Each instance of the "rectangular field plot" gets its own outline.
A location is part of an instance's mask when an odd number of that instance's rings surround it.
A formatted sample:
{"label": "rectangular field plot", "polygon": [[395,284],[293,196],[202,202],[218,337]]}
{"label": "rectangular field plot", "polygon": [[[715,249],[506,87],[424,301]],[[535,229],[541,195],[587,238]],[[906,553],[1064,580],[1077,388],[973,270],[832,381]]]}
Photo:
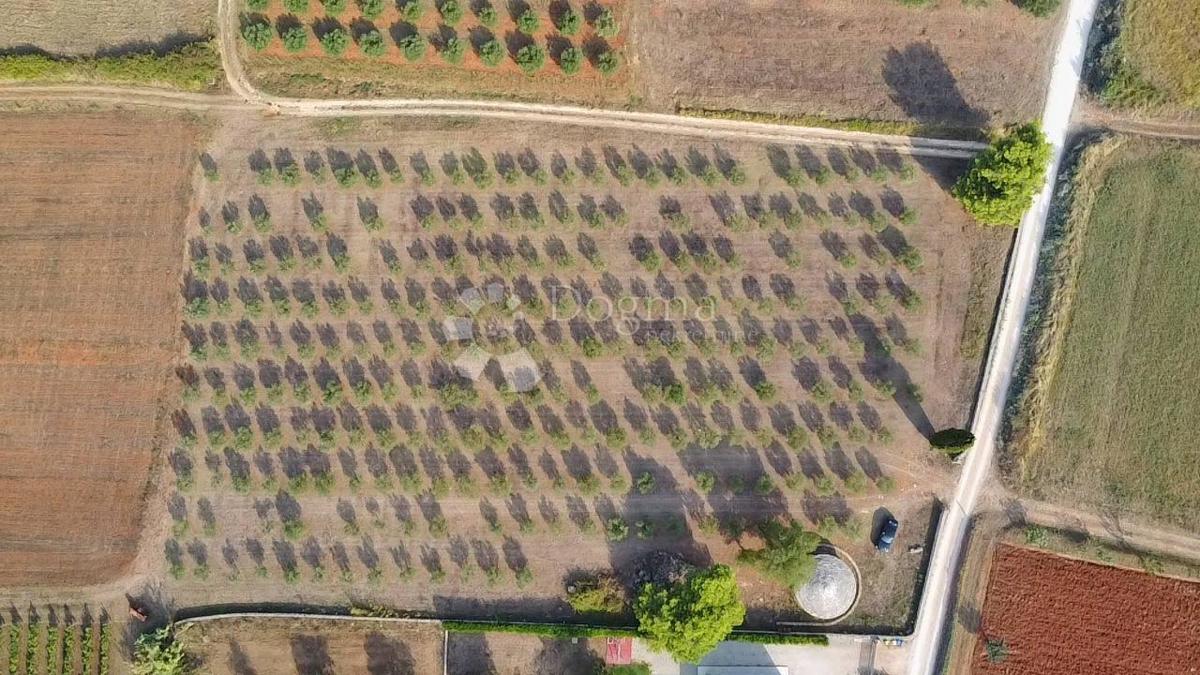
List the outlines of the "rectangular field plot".
{"label": "rectangular field plot", "polygon": [[1158,520],[1195,531],[1200,503],[1200,454],[1188,437],[1200,411],[1194,392],[1200,380],[1200,364],[1195,357],[1200,318],[1193,310],[1200,285],[1200,241],[1192,216],[1200,205],[1195,178],[1200,156],[1186,147],[1130,139],[1097,147],[1081,173],[1079,205],[1064,253],[1073,263],[1053,315],[1060,323],[1054,326],[1041,360],[1038,386],[1044,389],[1028,432],[1014,444],[1023,462],[1021,478],[1026,489],[1042,498]]}
{"label": "rectangular field plot", "polygon": [[401,623],[365,620],[358,621],[310,620],[283,618],[235,618],[181,625],[177,637],[206,673],[217,675],[257,672],[419,673],[442,673],[443,632],[439,624]]}
{"label": "rectangular field plot", "polygon": [[88,583],[111,579],[132,559],[137,547],[147,472],[166,412],[159,406],[177,350],[177,284],[196,129],[183,120],[126,114],[3,115],[6,133],[0,145],[0,236],[6,260],[0,271],[0,376],[0,444],[0,503],[6,516],[0,527],[0,585]]}
{"label": "rectangular field plot", "polygon": [[1159,577],[1143,572],[1091,563],[1002,544],[993,557],[981,628],[971,672],[977,675],[1002,672],[1007,675],[1049,675],[1085,673],[1184,673],[1194,666],[1200,646],[1200,634],[1195,629],[1200,621],[1200,583]]}
{"label": "rectangular field plot", "polygon": [[[902,515],[920,512],[949,480],[949,467],[931,457],[922,433],[965,420],[979,363],[959,353],[968,313],[992,311],[1000,279],[973,259],[1001,260],[1012,233],[978,230],[939,186],[963,165],[820,147],[773,147],[619,135],[600,141],[586,130],[454,124],[449,128],[408,124],[339,127],[333,140],[319,140],[312,127],[283,123],[228,129],[212,146],[186,251],[190,266],[184,281],[186,364],[178,370],[185,397],[173,420],[183,441],[170,460],[168,507],[176,524],[163,552],[180,592],[210,595],[228,576],[263,593],[284,592],[284,582],[321,595],[363,580],[381,602],[446,614],[491,611],[554,617],[569,611],[558,597],[571,570],[606,567],[628,576],[644,553],[666,549],[699,561],[729,561],[758,521],[788,516],[802,519],[848,550],[867,556],[870,515],[883,502]],[[740,573],[754,603],[789,613],[787,593],[746,570]]]}

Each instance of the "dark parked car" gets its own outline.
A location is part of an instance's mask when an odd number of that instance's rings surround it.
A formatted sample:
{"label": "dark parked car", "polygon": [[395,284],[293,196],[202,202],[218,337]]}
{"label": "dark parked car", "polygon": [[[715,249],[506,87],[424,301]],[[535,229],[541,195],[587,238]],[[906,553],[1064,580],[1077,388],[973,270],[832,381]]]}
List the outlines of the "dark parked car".
{"label": "dark parked car", "polygon": [[878,551],[886,553],[890,551],[894,543],[899,525],[897,520],[893,517],[889,516],[884,521],[881,526],[875,541],[875,545]]}

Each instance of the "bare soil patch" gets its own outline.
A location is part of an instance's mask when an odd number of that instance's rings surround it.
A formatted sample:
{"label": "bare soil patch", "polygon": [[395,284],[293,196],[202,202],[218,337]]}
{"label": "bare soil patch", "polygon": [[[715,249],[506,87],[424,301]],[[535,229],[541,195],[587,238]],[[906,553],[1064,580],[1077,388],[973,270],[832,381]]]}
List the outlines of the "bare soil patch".
{"label": "bare soil patch", "polygon": [[176,352],[177,274],[197,128],[184,120],[125,113],[4,115],[5,136],[0,145],[0,206],[6,214],[0,229],[6,261],[0,272],[0,383],[0,447],[4,464],[0,498],[5,517],[0,526],[0,583],[7,585],[83,584],[113,579],[135,554],[148,469],[159,437],[160,402]]}
{"label": "bare soil patch", "polygon": [[[1115,672],[1135,674],[1184,673],[1194,668],[1196,655],[1200,649],[1200,634],[1194,629],[1200,622],[1200,584],[1061,557],[1028,549],[1002,545],[996,549],[982,621],[982,635],[977,644],[972,672],[978,674],[992,673],[1054,675],[1087,672]],[[1002,651],[995,646],[990,660],[985,646],[989,640],[995,645],[1003,643],[1003,659],[996,656]]]}
{"label": "bare soil patch", "polygon": [[634,28],[639,80],[647,102],[656,108],[691,107],[821,115],[838,118],[871,118],[964,126],[996,126],[1037,117],[1043,102],[1051,53],[1059,22],[1056,18],[1037,19],[1006,1],[977,9],[954,1],[919,10],[896,2],[853,2],[845,0],[762,1],[730,3],[719,0],[668,0],[636,4]]}
{"label": "bare soil patch", "polygon": [[169,9],[156,0],[90,0],[84,3],[67,0],[46,0],[35,2],[20,0],[0,0],[0,16],[5,17],[4,31],[0,36],[0,53],[9,50],[19,51],[31,48],[62,55],[88,55],[99,52],[141,51],[149,47],[164,47],[210,35],[214,32],[217,0],[181,0],[170,3]]}
{"label": "bare soil patch", "polygon": [[187,651],[197,659],[200,670],[214,675],[281,672],[314,673],[382,673],[398,675],[424,675],[442,672],[443,633],[439,624],[430,623],[379,621],[302,620],[287,618],[233,618],[189,624],[179,629],[178,637]]}
{"label": "bare soil patch", "polygon": [[[796,517],[825,532],[839,547],[865,555],[875,509],[886,504],[905,521],[903,536],[920,539],[929,498],[952,485],[952,469],[927,450],[923,432],[965,422],[980,364],[961,355],[977,251],[1003,256],[1012,233],[978,229],[943,190],[964,165],[829,148],[697,143],[688,139],[612,134],[598,141],[591,130],[472,122],[450,125],[402,120],[327,124],[283,120],[232,122],[209,149],[216,181],[198,180],[187,245],[184,395],[174,418],[182,439],[164,479],[162,504],[172,528],[147,555],[147,569],[170,571],[169,588],[181,604],[247,597],[330,602],[352,592],[375,603],[450,616],[571,617],[562,595],[564,578],[581,570],[608,568],[630,581],[641,555],[666,548],[700,563],[731,561],[762,519]],[[509,392],[494,363],[477,381],[457,375],[454,363],[468,347],[448,336],[445,319],[472,315],[459,292],[495,281],[520,299],[521,319],[491,309],[475,315],[476,344],[498,355],[528,349],[545,379],[534,394]],[[585,298],[667,298],[715,301],[715,315],[640,316],[640,329],[623,335],[620,321],[560,308],[549,290],[562,284]],[[738,573],[756,626],[801,617],[786,590],[745,569]],[[870,587],[912,598],[902,552]],[[875,619],[906,603],[863,603]],[[489,177],[484,187],[467,173],[482,160]],[[806,175],[793,188],[781,177],[789,166]],[[909,268],[897,258],[911,248],[924,261]],[[340,188],[333,171],[358,177]],[[512,330],[492,334],[489,316]],[[980,285],[998,293],[999,275]]]}
{"label": "bare soil patch", "polygon": [[537,636],[497,633],[458,633],[450,632],[447,659],[447,671],[449,675],[523,675],[527,673],[561,673],[566,674],[598,672],[604,666],[605,639],[555,639]]}

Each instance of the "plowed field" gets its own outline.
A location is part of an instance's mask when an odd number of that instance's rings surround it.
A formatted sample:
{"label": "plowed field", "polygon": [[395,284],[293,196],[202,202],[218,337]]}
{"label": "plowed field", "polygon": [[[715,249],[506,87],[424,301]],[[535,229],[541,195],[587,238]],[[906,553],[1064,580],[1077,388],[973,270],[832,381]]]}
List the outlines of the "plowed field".
{"label": "plowed field", "polygon": [[[1032,550],[1002,545],[995,554],[983,616],[982,633],[971,671],[976,675],[999,673],[1007,675],[1077,675],[1081,673],[1107,673],[1129,675],[1200,673],[1200,584],[1071,559]],[[1003,644],[1008,654],[987,656],[986,641]]]}
{"label": "plowed field", "polygon": [[159,425],[159,396],[166,385],[175,348],[177,278],[195,127],[179,120],[124,114],[4,115],[0,158],[0,246],[5,258],[0,272],[0,470],[0,585],[87,583],[111,578],[134,555],[138,537],[141,501]]}

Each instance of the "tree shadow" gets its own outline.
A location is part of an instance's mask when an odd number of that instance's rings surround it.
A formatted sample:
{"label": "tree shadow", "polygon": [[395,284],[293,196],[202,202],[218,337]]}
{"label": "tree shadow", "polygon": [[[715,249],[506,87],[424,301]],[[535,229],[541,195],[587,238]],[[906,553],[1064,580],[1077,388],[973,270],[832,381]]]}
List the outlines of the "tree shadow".
{"label": "tree shadow", "polygon": [[[972,105],[963,97],[954,74],[947,65],[936,47],[929,41],[911,43],[902,49],[890,48],[884,59],[883,78],[890,89],[889,97],[908,116],[919,124],[917,135],[935,135],[939,128],[950,126],[978,129],[985,127],[990,122],[990,114]],[[944,161],[932,162],[917,155],[917,160],[946,188],[953,182],[952,177],[945,175]]]}
{"label": "tree shadow", "polygon": [[367,671],[372,675],[416,675],[415,663],[411,652],[407,645],[397,639],[386,636],[378,632],[371,632],[365,637],[364,646],[367,656]]}

